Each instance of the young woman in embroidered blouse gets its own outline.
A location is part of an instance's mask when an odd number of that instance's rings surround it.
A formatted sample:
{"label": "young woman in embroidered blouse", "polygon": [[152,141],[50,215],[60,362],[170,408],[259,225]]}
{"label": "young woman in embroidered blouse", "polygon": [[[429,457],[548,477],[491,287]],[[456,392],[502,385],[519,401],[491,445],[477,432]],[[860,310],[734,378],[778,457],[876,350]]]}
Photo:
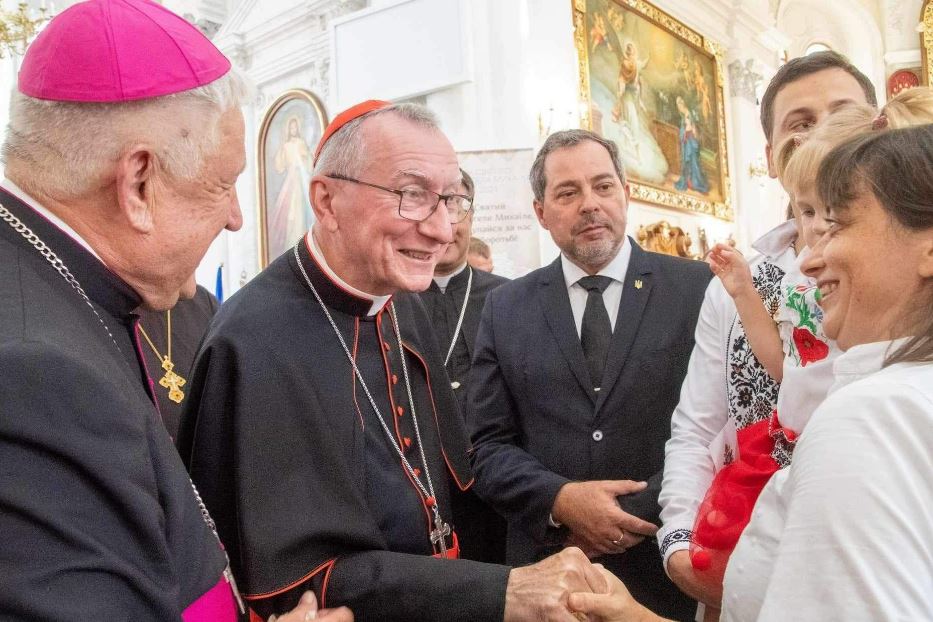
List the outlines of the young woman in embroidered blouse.
{"label": "young woman in embroidered blouse", "polygon": [[[754,514],[731,558],[724,578],[723,621],[933,619],[933,530],[930,519],[933,514],[933,360],[933,164],[933,124],[864,133],[834,149],[820,165],[817,181],[820,203],[825,206],[829,227],[801,268],[819,284],[824,330],[844,352],[834,363],[835,382],[798,443],[793,464],[771,477],[755,507]],[[606,595],[572,594],[570,607],[610,622],[659,620],[635,602],[617,580]]]}

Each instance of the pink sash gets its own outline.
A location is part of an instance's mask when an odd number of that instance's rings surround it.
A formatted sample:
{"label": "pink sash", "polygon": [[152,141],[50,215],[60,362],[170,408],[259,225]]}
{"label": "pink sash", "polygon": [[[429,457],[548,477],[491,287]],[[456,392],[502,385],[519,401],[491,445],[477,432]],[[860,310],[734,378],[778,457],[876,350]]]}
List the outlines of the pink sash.
{"label": "pink sash", "polygon": [[187,622],[237,622],[237,612],[231,588],[225,577],[221,576],[217,584],[186,608],[182,615],[182,621]]}

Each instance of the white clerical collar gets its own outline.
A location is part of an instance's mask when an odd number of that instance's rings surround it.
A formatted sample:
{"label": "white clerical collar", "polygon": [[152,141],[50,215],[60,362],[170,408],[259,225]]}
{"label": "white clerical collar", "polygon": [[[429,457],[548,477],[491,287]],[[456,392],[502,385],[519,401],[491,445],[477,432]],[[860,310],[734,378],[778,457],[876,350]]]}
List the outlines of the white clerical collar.
{"label": "white clerical collar", "polygon": [[[626,235],[621,246],[613,259],[596,274],[600,275],[607,276],[620,283],[624,283],[632,251],[631,243]],[[565,255],[561,254],[561,262],[566,285],[568,289],[579,281],[582,277],[589,276],[587,272],[577,265]]]}
{"label": "white clerical collar", "polygon": [[0,181],[0,185],[11,194],[49,221],[78,243],[102,263],[104,262],[85,239],[78,234],[75,230],[59,217],[43,206],[19,187],[13,181],[8,178],[4,178]]}
{"label": "white clerical collar", "polygon": [[467,267],[467,263],[465,260],[464,263],[450,274],[442,276],[434,275],[433,280],[441,291],[444,292],[451,279],[460,274]]}
{"label": "white clerical collar", "polygon": [[378,296],[364,292],[355,288],[347,283],[337,275],[333,271],[328,264],[310,229],[306,235],[307,246],[310,252],[328,278],[351,294],[364,300],[373,301],[367,316],[375,316],[389,301],[392,295],[384,296]]}

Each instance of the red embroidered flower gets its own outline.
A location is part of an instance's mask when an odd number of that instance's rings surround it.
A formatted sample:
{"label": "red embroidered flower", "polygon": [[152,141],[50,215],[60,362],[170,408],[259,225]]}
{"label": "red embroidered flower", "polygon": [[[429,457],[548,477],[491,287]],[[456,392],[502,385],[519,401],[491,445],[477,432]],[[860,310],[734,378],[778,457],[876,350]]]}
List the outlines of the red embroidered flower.
{"label": "red embroidered flower", "polygon": [[828,345],[821,341],[806,328],[793,328],[793,339],[801,360],[801,366],[805,366],[809,363],[816,362],[826,358],[829,352]]}

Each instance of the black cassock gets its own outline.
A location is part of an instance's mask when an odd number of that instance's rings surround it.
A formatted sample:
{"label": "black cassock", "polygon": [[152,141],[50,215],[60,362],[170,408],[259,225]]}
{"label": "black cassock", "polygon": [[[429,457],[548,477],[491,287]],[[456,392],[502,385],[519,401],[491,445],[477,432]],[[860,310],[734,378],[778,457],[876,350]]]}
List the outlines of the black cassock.
{"label": "black cassock", "polygon": [[[171,311],[171,361],[174,366],[173,371],[185,379],[185,384],[179,388],[185,396],[179,404],[169,398],[169,388],[159,383],[166,373],[161,362],[144,338],[141,347],[150,374],[155,383],[154,391],[161,417],[171,437],[176,438],[185,399],[192,391],[191,371],[196,354],[213,316],[218,308],[218,301],[209,291],[199,285],[193,298],[180,300]],[[168,351],[168,317],[165,311],[149,311],[140,309],[138,313],[140,325],[158,350],[160,355],[165,356]]]}
{"label": "black cassock", "polygon": [[[261,616],[288,610],[305,589],[313,589],[325,607],[349,605],[358,620],[501,621],[509,569],[504,566],[437,558],[428,536],[433,527],[430,503],[415,486],[380,423],[332,327],[304,279],[293,251],[288,251],[221,307],[198,355],[192,377],[194,388],[182,422],[178,445],[217,523],[242,589]],[[473,484],[467,453],[468,442],[426,313],[416,294],[393,296],[427,465],[422,463],[390,305],[368,317],[371,302],[351,295],[326,276],[303,240],[298,246],[301,263],[332,315],[395,441],[422,479],[429,470],[442,519],[451,523],[448,477],[462,490]]]}
{"label": "black cassock", "polygon": [[134,338],[138,294],[73,239],[6,191],[0,191],[0,202],[53,250],[83,287],[114,339],[84,300],[27,240],[0,219],[0,546],[0,619],[83,620],[179,620],[184,609],[218,582],[226,564],[218,543],[204,522],[184,468],[156,412]]}
{"label": "black cassock", "polygon": [[[465,415],[466,401],[473,350],[485,298],[490,291],[507,282],[507,278],[467,266],[463,270],[451,278],[443,292],[433,280],[429,289],[419,294],[425,305],[439,341],[442,356],[446,358],[449,350],[450,355],[446,368],[460,408],[461,415]],[[462,537],[462,556],[467,559],[505,564],[507,522],[495,510],[480,500],[472,490],[460,491],[452,486],[451,491],[454,518],[459,526],[459,533]],[[461,314],[463,317],[459,332],[457,327]],[[463,307],[469,285],[469,299]],[[457,333],[451,351],[450,346]]]}

